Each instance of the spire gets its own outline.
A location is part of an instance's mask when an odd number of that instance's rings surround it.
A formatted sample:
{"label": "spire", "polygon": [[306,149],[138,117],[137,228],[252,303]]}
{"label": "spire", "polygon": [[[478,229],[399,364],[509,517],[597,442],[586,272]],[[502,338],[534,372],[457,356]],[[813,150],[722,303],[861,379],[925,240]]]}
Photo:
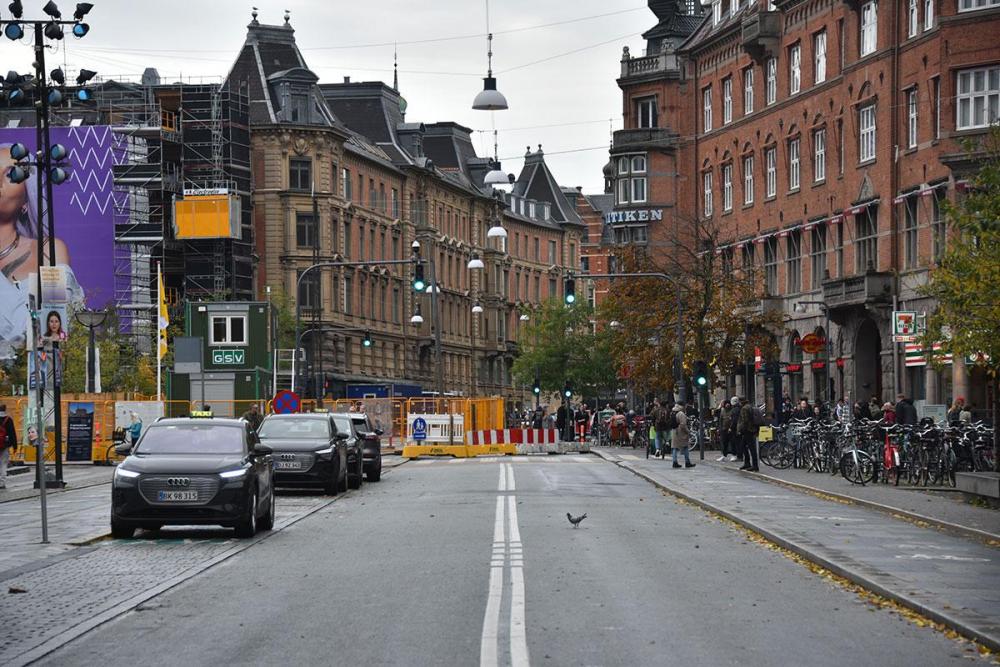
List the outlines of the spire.
{"label": "spire", "polygon": [[394,42],[394,68],[393,85],[393,89],[397,92],[399,92],[398,75],[398,53],[397,46]]}

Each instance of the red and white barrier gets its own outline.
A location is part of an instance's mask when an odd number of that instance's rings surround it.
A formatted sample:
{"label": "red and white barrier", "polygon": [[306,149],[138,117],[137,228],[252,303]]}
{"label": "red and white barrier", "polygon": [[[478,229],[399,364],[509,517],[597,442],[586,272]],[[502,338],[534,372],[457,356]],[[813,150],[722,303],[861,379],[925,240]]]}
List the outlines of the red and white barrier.
{"label": "red and white barrier", "polygon": [[466,433],[466,444],[470,446],[497,445],[514,445],[518,454],[564,453],[569,451],[580,452],[589,451],[589,443],[585,441],[574,443],[560,442],[559,433],[557,429],[496,429],[492,430],[471,431]]}

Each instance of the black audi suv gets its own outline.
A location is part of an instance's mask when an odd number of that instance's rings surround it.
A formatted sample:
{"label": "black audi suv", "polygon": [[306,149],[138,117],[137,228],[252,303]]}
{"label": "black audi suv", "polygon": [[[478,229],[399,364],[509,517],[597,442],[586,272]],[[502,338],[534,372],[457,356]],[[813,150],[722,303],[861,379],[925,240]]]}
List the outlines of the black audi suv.
{"label": "black audi suv", "polygon": [[115,538],[131,538],[136,528],[156,530],[165,525],[219,525],[235,528],[237,537],[252,537],[258,529],[269,530],[273,527],[275,512],[271,449],[262,443],[246,421],[232,419],[178,418],[159,420],[148,427],[134,447],[124,444],[117,449],[128,457],[115,469],[112,493],[111,531]]}
{"label": "black audi suv", "polygon": [[362,450],[363,468],[368,482],[380,482],[382,467],[381,442],[382,430],[375,425],[369,415],[361,412],[347,413],[351,420],[355,434],[362,444]]}
{"label": "black audi suv", "polygon": [[359,442],[351,429],[349,420],[341,416],[324,413],[303,413],[299,414],[272,414],[265,418],[258,431],[261,441],[273,450],[276,484],[283,487],[321,487],[330,495],[360,486],[361,466],[361,454]]}

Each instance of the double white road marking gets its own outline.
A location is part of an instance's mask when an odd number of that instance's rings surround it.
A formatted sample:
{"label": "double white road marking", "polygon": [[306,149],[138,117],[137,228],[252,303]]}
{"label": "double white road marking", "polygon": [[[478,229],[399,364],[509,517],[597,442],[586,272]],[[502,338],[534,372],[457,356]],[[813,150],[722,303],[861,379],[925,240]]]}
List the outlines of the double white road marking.
{"label": "double white road marking", "polygon": [[[514,667],[527,667],[529,663],[526,635],[525,604],[525,591],[523,571],[523,554],[518,522],[516,500],[515,495],[497,495],[488,595],[482,633],[480,667],[495,667],[499,666],[500,619],[504,593],[505,572],[510,574],[510,608],[508,629],[509,643],[509,666]],[[501,494],[512,494],[516,489],[512,464],[502,464],[500,472],[498,490]]]}

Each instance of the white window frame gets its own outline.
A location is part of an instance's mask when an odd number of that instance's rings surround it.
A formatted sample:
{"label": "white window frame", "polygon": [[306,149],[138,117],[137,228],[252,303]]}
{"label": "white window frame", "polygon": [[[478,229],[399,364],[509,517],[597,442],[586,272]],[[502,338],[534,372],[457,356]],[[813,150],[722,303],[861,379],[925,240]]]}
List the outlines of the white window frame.
{"label": "white window frame", "polygon": [[724,126],[732,121],[732,77],[726,77],[722,83],[723,107],[723,117],[722,122]]}
{"label": "white window frame", "polygon": [[789,95],[797,94],[801,89],[801,44],[796,44],[789,48]]}
{"label": "white window frame", "polygon": [[635,100],[636,108],[636,122],[638,128],[648,129],[658,127],[657,109],[656,96],[644,97]]}
{"label": "white window frame", "polygon": [[1000,5],[1000,0],[959,0],[958,7],[958,12],[974,11],[989,8],[995,6]]}
{"label": "white window frame", "polygon": [[753,67],[749,67],[743,70],[744,98],[744,115],[747,115],[753,112],[754,106],[754,91],[753,86],[754,74]]}
{"label": "white window frame", "polygon": [[795,138],[788,141],[789,159],[789,190],[794,191],[800,189],[800,138]]}
{"label": "white window frame", "polygon": [[916,88],[911,88],[907,93],[907,124],[908,148],[916,148],[918,145],[918,93]]}
{"label": "white window frame", "polygon": [[[985,128],[991,124],[990,107],[994,108],[993,120],[997,119],[997,112],[1000,112],[1000,64],[988,67],[976,68],[959,71],[957,75],[956,116],[956,130],[963,130]],[[977,75],[981,75],[982,87],[977,91]],[[977,122],[976,118],[977,110],[981,112],[981,119]],[[991,86],[991,78],[995,85]],[[967,119],[963,123],[963,116]]]}
{"label": "white window frame", "polygon": [[767,60],[765,67],[766,72],[765,76],[766,82],[766,106],[775,103],[777,98],[777,59],[773,57]]}
{"label": "white window frame", "polygon": [[[247,322],[248,318],[246,314],[230,315],[218,315],[210,312],[210,345],[215,346],[248,346],[249,334],[247,326]],[[237,341],[232,339],[232,324],[233,320],[241,320],[243,324],[243,340]],[[216,320],[226,320],[226,340],[216,340],[215,329]]]}
{"label": "white window frame", "polygon": [[708,132],[712,130],[712,87],[709,86],[703,89],[703,132]]}
{"label": "white window frame", "polygon": [[733,206],[732,171],[732,163],[723,165],[722,170],[723,192],[723,212],[731,212]]}
{"label": "white window frame", "polygon": [[713,175],[711,171],[707,171],[703,173],[703,185],[704,207],[704,214],[707,218],[712,215],[714,211],[713,202]]}
{"label": "white window frame", "polygon": [[827,41],[825,29],[815,34],[813,39],[814,55],[814,84],[820,84],[826,80]]}
{"label": "white window frame", "polygon": [[877,136],[877,125],[875,104],[871,103],[859,108],[858,112],[859,118],[859,162],[863,163],[875,160],[876,156]]}
{"label": "white window frame", "polygon": [[777,177],[776,173],[777,161],[777,148],[773,146],[765,149],[766,197],[775,197],[777,189]]}
{"label": "white window frame", "polygon": [[908,37],[915,37],[919,31],[919,0],[909,0],[908,7]]}
{"label": "white window frame", "polygon": [[820,182],[825,181],[826,175],[826,135],[825,128],[815,130],[813,134],[814,152],[814,182]]}
{"label": "white window frame", "polygon": [[721,0],[713,0],[712,5],[713,26],[717,26],[721,22],[722,16],[722,4]]}
{"label": "white window frame", "polygon": [[754,202],[754,158],[752,155],[743,157],[744,199],[744,205],[752,205]]}
{"label": "white window frame", "polygon": [[931,30],[935,24],[935,15],[934,0],[924,0],[924,31]]}
{"label": "white window frame", "polygon": [[863,57],[876,51],[878,41],[877,4],[876,0],[869,0],[861,5],[861,17],[860,51],[860,55]]}

